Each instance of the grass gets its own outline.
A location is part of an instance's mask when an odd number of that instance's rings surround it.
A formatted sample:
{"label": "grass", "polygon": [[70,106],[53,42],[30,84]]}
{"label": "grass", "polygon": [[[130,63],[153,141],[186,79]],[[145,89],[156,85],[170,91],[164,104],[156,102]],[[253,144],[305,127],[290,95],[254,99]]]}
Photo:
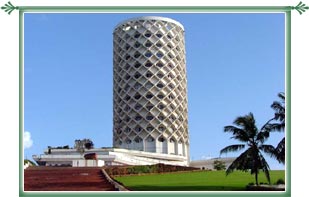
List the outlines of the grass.
{"label": "grass", "polygon": [[[244,191],[246,186],[250,183],[254,183],[254,176],[247,172],[236,171],[226,177],[225,171],[195,171],[193,172],[163,173],[161,174],[150,174],[138,175],[122,176],[114,177],[114,179],[121,183],[125,186],[134,191]],[[275,171],[270,171],[271,181],[272,184],[275,184],[279,178],[285,180],[285,171],[281,170]],[[264,174],[261,172],[259,175],[259,182],[267,183],[267,180]]]}

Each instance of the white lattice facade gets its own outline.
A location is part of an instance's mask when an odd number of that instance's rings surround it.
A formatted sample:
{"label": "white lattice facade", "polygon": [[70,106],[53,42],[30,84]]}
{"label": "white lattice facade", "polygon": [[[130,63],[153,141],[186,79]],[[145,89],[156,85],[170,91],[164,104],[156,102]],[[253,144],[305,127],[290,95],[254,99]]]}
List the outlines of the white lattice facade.
{"label": "white lattice facade", "polygon": [[158,17],[141,17],[125,21],[116,26],[113,35],[114,54],[113,59],[114,68],[113,69],[114,76],[113,87],[113,146],[119,148],[144,151],[148,152],[187,156],[188,157],[189,149],[187,95],[186,62],[185,58],[184,27],[178,22],[168,18]]}

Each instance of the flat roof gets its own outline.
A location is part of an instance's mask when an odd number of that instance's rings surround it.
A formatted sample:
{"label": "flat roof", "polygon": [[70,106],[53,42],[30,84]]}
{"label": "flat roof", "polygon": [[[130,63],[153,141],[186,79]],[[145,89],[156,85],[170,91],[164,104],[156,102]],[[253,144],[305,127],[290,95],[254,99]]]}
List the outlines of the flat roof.
{"label": "flat roof", "polygon": [[184,31],[184,29],[183,25],[179,22],[173,19],[165,17],[155,16],[141,16],[143,17],[139,17],[131,18],[127,20],[125,20],[116,25],[114,29],[116,29],[120,26],[125,24],[129,22],[137,21],[142,20],[157,20],[169,22],[173,23],[177,25],[183,29]]}

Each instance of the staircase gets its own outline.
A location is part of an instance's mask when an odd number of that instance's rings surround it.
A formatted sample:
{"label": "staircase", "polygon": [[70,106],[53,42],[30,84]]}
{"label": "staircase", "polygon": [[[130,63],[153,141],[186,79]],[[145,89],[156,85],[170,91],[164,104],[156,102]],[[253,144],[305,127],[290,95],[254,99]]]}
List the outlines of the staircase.
{"label": "staircase", "polygon": [[110,183],[108,181],[101,171],[101,168],[93,167],[51,167],[36,166],[30,167],[24,170],[24,191],[116,191],[115,187]]}

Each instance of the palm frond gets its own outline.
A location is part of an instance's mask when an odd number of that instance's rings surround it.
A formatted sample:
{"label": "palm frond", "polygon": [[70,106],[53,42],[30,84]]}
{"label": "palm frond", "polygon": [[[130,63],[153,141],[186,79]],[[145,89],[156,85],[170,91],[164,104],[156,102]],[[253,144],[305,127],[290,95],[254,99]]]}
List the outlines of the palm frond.
{"label": "palm frond", "polygon": [[285,131],[285,123],[284,122],[282,123],[272,123],[268,126],[271,126],[269,127],[270,129],[268,130],[273,131],[280,131],[278,132],[283,131]]}
{"label": "palm frond", "polygon": [[224,132],[230,132],[234,135],[233,136],[232,138],[236,139],[242,142],[247,142],[249,139],[247,132],[246,132],[243,130],[237,127],[233,126],[225,126],[224,128]]}
{"label": "palm frond", "polygon": [[278,97],[282,100],[280,101],[274,101],[271,106],[271,108],[275,111],[275,115],[274,118],[282,123],[286,122],[285,121],[285,93],[282,92],[278,94]]}
{"label": "palm frond", "polygon": [[258,131],[257,127],[256,127],[254,115],[250,112],[248,115],[242,116],[237,118],[234,122],[234,124],[241,126],[244,131],[246,131],[247,134],[249,138],[253,138],[256,134]]}
{"label": "palm frond", "polygon": [[276,154],[276,159],[280,162],[278,163],[283,163],[284,165],[285,161],[285,136],[278,144],[275,150]]}
{"label": "palm frond", "polygon": [[252,167],[249,166],[253,165],[251,163],[252,160],[250,158],[250,149],[248,149],[245,151],[239,156],[235,159],[227,169],[226,171],[226,175],[227,175],[234,171],[235,169],[238,170],[246,171]]}
{"label": "palm frond", "polygon": [[285,93],[284,92],[280,92],[279,94],[278,92],[278,96],[282,101],[284,104],[285,102]]}
{"label": "palm frond", "polygon": [[220,151],[220,154],[231,152],[239,151],[240,150],[244,148],[246,146],[243,144],[237,144],[235,145],[231,145],[224,148]]}
{"label": "palm frond", "polygon": [[285,108],[282,104],[281,102],[275,101],[274,101],[271,106],[272,110],[273,108],[274,110],[279,112],[280,111],[284,111],[285,109]]}
{"label": "palm frond", "polygon": [[266,141],[265,140],[269,138],[269,131],[266,131],[262,132],[258,132],[258,133],[256,137],[256,141],[262,144]]}
{"label": "palm frond", "polygon": [[275,157],[276,155],[276,150],[274,146],[270,145],[264,145],[264,144],[260,146],[259,149],[272,157]]}

